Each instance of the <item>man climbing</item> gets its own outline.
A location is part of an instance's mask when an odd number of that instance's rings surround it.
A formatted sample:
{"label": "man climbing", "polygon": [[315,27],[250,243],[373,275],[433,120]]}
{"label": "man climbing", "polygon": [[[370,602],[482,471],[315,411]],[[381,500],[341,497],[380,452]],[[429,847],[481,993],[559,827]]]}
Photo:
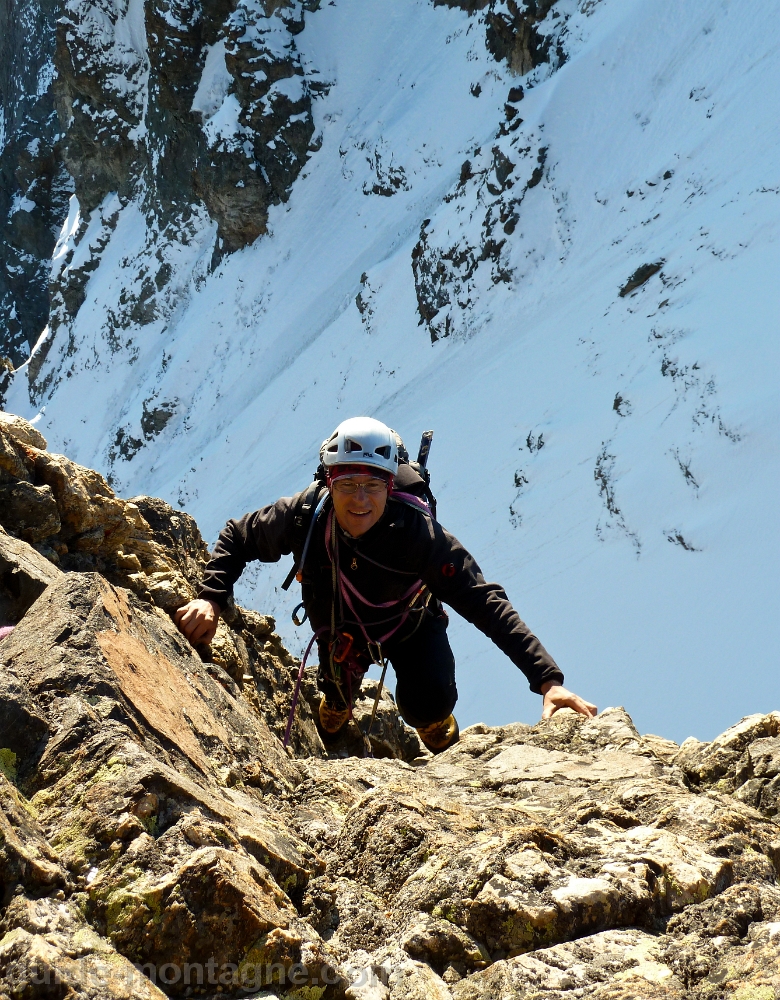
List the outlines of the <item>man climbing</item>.
{"label": "man climbing", "polygon": [[454,658],[447,637],[446,603],[482,631],[525,673],[532,691],[543,695],[543,719],[566,706],[585,716],[595,716],[597,708],[563,687],[563,673],[516,613],[500,585],[486,582],[475,560],[458,541],[437,522],[419,496],[424,493],[424,481],[407,462],[399,462],[397,436],[386,424],[361,416],[344,421],[324,443],[320,452],[322,484],[227,523],[220,535],[204,575],[199,597],[177,611],[175,622],[193,645],[210,643],[236,581],[250,560],[274,562],[292,551],[302,586],[303,605],[315,634],[319,655],[318,685],[323,694],[319,709],[320,730],[326,742],[338,737],[348,720],[365,671],[386,656],[396,672],[396,703],[401,714],[431,751],[439,753],[457,741],[459,732],[453,711],[457,698]]}

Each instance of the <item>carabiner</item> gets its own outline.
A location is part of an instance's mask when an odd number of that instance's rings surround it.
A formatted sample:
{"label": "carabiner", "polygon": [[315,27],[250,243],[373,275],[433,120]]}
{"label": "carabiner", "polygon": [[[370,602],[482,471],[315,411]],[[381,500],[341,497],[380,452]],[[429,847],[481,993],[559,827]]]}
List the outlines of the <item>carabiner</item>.
{"label": "carabiner", "polygon": [[[293,623],[298,627],[304,624],[307,619],[307,614],[303,602],[300,602],[294,609],[291,616]],[[304,613],[302,618],[298,618],[298,612],[302,609],[304,609]]]}
{"label": "carabiner", "polygon": [[345,662],[351,651],[354,643],[354,637],[349,633],[340,631],[334,644],[333,658],[335,662],[340,664]]}
{"label": "carabiner", "polygon": [[381,643],[369,640],[367,643],[368,652],[373,664],[381,667],[384,663],[384,657],[382,651]]}

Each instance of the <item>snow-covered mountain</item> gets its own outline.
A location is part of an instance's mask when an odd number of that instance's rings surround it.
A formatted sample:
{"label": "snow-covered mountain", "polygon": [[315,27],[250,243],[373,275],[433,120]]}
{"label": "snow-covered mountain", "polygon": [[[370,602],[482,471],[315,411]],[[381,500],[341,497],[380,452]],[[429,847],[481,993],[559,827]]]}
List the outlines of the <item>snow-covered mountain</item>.
{"label": "snow-covered mountain", "polygon": [[[600,705],[624,703],[642,730],[709,739],[739,715],[777,706],[779,413],[780,30],[773,2],[638,0],[451,0],[332,0],[325,2],[68,0],[50,56],[43,52],[36,78],[59,112],[61,135],[48,123],[55,196],[73,187],[67,218],[50,193],[44,206],[62,229],[51,255],[50,314],[28,360],[6,379],[5,408],[35,419],[52,447],[105,472],[121,494],[156,493],[191,512],[212,540],[225,520],[307,485],[319,443],[341,418],[367,412],[398,428],[412,450],[422,429],[435,428],[431,466],[441,519],[474,553],[488,576],[499,580],[566,672],[569,684]],[[539,707],[514,669],[486,639],[458,620],[451,626],[459,667],[460,723],[532,720]],[[46,197],[5,166],[6,244],[31,258],[6,301],[6,341],[20,347],[17,303],[40,291],[46,239],[30,250],[21,223],[40,214]],[[279,628],[296,652],[302,645],[279,587],[286,565],[249,571],[240,599],[279,616]],[[1,158],[18,163],[21,125],[7,110]]]}

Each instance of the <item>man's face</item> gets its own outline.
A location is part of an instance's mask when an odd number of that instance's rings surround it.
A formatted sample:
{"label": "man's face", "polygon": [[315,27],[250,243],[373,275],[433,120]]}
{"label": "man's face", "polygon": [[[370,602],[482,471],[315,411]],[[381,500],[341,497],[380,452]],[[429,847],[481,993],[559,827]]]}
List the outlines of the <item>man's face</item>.
{"label": "man's face", "polygon": [[384,480],[365,475],[356,475],[336,479],[331,485],[331,494],[335,513],[339,526],[353,537],[359,537],[367,532],[381,517],[384,512],[387,500],[387,484]]}

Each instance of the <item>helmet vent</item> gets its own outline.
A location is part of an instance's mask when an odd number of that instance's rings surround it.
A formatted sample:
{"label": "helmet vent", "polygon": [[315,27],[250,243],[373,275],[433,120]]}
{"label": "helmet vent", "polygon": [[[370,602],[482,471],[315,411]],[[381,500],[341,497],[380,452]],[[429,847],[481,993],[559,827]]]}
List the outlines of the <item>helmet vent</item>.
{"label": "helmet vent", "polygon": [[351,439],[347,439],[345,443],[345,448],[346,452],[350,453],[358,451],[363,452],[363,446],[359,443]]}
{"label": "helmet vent", "polygon": [[376,448],[375,450],[377,454],[381,455],[384,459],[390,459],[391,449],[389,445],[385,445]]}

